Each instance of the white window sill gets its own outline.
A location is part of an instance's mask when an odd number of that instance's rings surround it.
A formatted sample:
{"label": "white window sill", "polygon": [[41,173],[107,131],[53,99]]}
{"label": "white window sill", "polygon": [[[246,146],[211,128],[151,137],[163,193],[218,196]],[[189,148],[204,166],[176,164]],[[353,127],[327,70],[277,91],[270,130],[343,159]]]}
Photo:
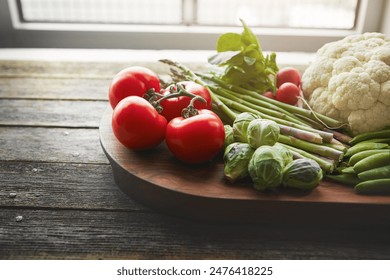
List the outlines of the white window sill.
{"label": "white window sill", "polygon": [[[212,51],[200,50],[136,50],[114,49],[37,49],[26,49],[22,48],[10,49],[0,49],[0,60],[56,61],[105,62],[126,62],[130,65],[141,62],[145,63],[152,62],[156,62],[160,59],[169,59],[183,63],[207,63],[207,58],[216,52]],[[279,67],[290,66],[303,70],[314,59],[315,53],[291,52],[277,52],[277,62]]]}

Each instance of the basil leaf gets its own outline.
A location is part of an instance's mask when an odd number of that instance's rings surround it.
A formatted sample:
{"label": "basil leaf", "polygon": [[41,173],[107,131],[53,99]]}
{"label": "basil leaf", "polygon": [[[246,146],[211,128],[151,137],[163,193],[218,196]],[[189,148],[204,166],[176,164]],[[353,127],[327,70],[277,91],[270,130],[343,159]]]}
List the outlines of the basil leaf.
{"label": "basil leaf", "polygon": [[247,65],[251,66],[255,64],[257,60],[255,57],[245,56],[244,57],[244,61]]}
{"label": "basil leaf", "polygon": [[241,39],[244,44],[248,46],[252,44],[254,44],[257,48],[261,48],[260,47],[257,37],[248,27],[245,22],[241,19],[240,21],[242,22],[244,29],[244,30],[241,36]]}
{"label": "basil leaf", "polygon": [[[244,29],[241,34],[231,33],[226,33],[220,36],[217,43],[217,54],[211,56],[208,60],[210,64],[218,65],[222,71],[217,71],[219,78],[230,84],[236,85],[248,89],[263,92],[270,90],[276,92],[275,78],[278,68],[276,61],[276,54],[272,53],[271,55],[264,56],[256,35],[250,29],[242,19],[241,21]],[[215,72],[211,74],[217,75]]]}
{"label": "basil leaf", "polygon": [[225,52],[220,52],[208,58],[208,61],[210,64],[219,65],[223,64],[230,60],[231,58],[240,53],[240,51],[223,51]]}
{"label": "basil leaf", "polygon": [[232,33],[226,33],[222,35],[218,39],[217,43],[217,47],[216,48],[217,52],[236,51],[240,51],[242,46],[241,40],[241,36],[240,34]]}

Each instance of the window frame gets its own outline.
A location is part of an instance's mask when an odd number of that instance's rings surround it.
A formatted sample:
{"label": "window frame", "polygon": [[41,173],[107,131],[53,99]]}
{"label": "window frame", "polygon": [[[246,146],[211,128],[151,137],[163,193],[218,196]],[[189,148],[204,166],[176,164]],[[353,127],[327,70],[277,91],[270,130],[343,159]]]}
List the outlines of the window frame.
{"label": "window frame", "polygon": [[[0,43],[0,47],[65,48],[107,48],[130,49],[161,49],[210,50],[215,48],[215,43],[220,34],[227,32],[241,32],[242,27],[234,27],[190,26],[185,24],[192,15],[185,12],[183,18],[184,24],[179,26],[167,25],[162,26],[154,25],[109,24],[45,23],[22,22],[17,0],[0,1],[0,32],[5,35],[5,39]],[[380,31],[380,26],[384,26],[385,13],[383,12],[386,2],[385,0],[359,0],[357,17],[354,29],[309,29],[287,28],[267,28],[253,27],[252,29],[259,38],[263,49],[282,52],[313,52],[326,43],[340,39],[348,35],[370,31]],[[192,5],[190,0],[184,0],[183,5]],[[183,9],[189,11],[191,10],[191,6],[187,9]]]}

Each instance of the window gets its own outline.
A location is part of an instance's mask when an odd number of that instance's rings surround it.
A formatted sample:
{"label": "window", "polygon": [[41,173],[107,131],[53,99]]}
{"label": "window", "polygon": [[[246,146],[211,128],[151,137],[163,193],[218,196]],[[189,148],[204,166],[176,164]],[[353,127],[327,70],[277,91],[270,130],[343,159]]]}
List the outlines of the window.
{"label": "window", "polygon": [[31,44],[29,46],[68,47],[127,48],[176,49],[213,49],[218,35],[229,31],[240,32],[240,17],[259,35],[263,48],[278,51],[312,51],[327,42],[335,40],[352,33],[367,31],[378,31],[382,16],[381,12],[386,2],[381,0],[221,0],[9,0],[6,4],[0,4],[0,10],[5,5],[10,12],[10,25],[14,31],[9,33],[14,37],[13,44]]}
{"label": "window", "polygon": [[80,0],[76,1],[72,0],[20,0],[19,3],[22,21],[27,22],[87,23],[126,24],[182,24],[182,0],[130,0]]}
{"label": "window", "polygon": [[[301,0],[267,0],[263,1],[253,0],[192,0],[188,1],[178,0],[83,0],[79,1],[67,0],[19,0],[21,20],[25,22],[102,23],[131,24],[176,24],[218,26],[233,26],[239,24],[239,18],[244,18],[250,26],[273,27],[350,29],[354,28],[358,7],[358,0],[321,0],[317,1]],[[183,15],[191,15],[186,17]]]}

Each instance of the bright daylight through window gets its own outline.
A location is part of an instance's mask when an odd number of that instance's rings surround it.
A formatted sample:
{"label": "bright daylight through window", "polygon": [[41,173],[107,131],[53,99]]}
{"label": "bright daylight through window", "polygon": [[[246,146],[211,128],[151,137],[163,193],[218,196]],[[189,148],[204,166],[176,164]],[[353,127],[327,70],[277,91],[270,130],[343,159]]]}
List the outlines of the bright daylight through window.
{"label": "bright daylight through window", "polygon": [[25,47],[88,48],[206,50],[215,49],[215,43],[219,35],[226,32],[238,32],[242,26],[239,19],[243,19],[246,23],[260,39],[263,49],[281,52],[313,52],[326,43],[338,40],[348,35],[376,31],[388,32],[388,0],[8,0],[0,3],[3,16],[0,18],[1,28],[6,29],[9,36],[3,45]]}
{"label": "bright daylight through window", "polygon": [[249,25],[262,27],[315,28],[350,29],[354,27],[358,6],[358,0],[265,0],[261,1],[253,0],[129,0],[20,0],[20,4],[22,20],[26,22],[99,23],[134,24],[175,24],[192,25],[223,26],[240,25],[239,18],[244,18]]}

